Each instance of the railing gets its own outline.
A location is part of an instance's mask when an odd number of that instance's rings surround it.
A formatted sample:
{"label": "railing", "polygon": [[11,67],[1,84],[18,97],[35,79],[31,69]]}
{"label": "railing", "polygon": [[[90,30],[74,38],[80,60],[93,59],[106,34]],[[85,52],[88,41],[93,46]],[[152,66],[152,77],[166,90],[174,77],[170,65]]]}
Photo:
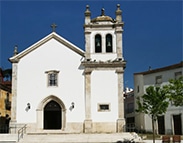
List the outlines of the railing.
{"label": "railing", "polygon": [[141,133],[145,133],[146,131],[138,128],[134,123],[128,123],[123,127],[125,128],[127,132],[132,132]]}
{"label": "railing", "polygon": [[125,127],[127,132],[136,132],[136,128],[134,123],[127,123]]}
{"label": "railing", "polygon": [[18,128],[16,124],[12,125],[10,125],[9,129],[9,133],[12,134],[17,134],[19,128]]}
{"label": "railing", "polygon": [[18,143],[22,137],[23,139],[23,137],[26,132],[26,126],[28,125],[24,125],[23,127],[18,130]]}
{"label": "railing", "polygon": [[0,134],[5,133],[9,133],[9,127],[6,125],[1,125],[0,128]]}

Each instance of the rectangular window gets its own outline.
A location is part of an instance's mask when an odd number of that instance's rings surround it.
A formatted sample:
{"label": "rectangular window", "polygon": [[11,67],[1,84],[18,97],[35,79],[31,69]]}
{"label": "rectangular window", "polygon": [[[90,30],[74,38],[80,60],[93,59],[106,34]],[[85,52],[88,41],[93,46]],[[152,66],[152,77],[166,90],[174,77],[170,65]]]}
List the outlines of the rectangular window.
{"label": "rectangular window", "polygon": [[5,109],[7,110],[11,110],[11,102],[9,100],[9,93],[7,91],[6,95],[5,104]]}
{"label": "rectangular window", "polygon": [[127,113],[131,113],[134,112],[134,103],[128,103],[127,106]]}
{"label": "rectangular window", "polygon": [[175,79],[179,79],[182,75],[182,74],[181,70],[180,72],[175,72]]}
{"label": "rectangular window", "polygon": [[58,86],[58,75],[59,71],[52,70],[50,71],[44,72],[47,73],[47,80],[48,84],[46,85],[51,86]]}
{"label": "rectangular window", "polygon": [[7,91],[6,98],[8,102],[9,100],[9,93]]}
{"label": "rectangular window", "polygon": [[57,73],[52,73],[48,74],[49,78],[49,86],[57,86]]}
{"label": "rectangular window", "polygon": [[156,82],[154,83],[158,84],[161,84],[162,82],[162,76],[160,75],[161,76],[156,76],[156,80],[155,78]]}
{"label": "rectangular window", "polygon": [[137,93],[141,92],[140,91],[139,84],[137,87]]}
{"label": "rectangular window", "polygon": [[98,111],[102,112],[109,111],[110,111],[110,104],[98,104]]}

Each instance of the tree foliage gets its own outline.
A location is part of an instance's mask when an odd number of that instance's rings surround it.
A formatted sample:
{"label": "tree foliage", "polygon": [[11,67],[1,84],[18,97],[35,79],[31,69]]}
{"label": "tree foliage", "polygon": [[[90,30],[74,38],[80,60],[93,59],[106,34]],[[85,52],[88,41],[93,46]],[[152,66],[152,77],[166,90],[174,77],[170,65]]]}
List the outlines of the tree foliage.
{"label": "tree foliage", "polygon": [[156,121],[157,117],[165,113],[168,107],[169,103],[167,99],[167,96],[166,91],[159,87],[150,86],[146,88],[146,94],[142,95],[142,96],[137,98],[137,101],[138,109],[136,109],[136,112],[139,112],[144,113],[150,115],[151,119],[152,119],[152,123],[153,139],[153,143],[155,143],[155,131],[154,122]]}
{"label": "tree foliage", "polygon": [[164,87],[164,89],[167,93],[169,100],[176,106],[183,106],[183,76],[179,77],[181,78],[175,79],[171,79],[169,80],[169,84],[164,86],[163,89]]}
{"label": "tree foliage", "polygon": [[161,115],[166,112],[166,111],[168,107],[169,102],[167,101],[167,97],[166,92],[159,87],[149,86],[150,87],[146,88],[146,94],[142,95],[142,96],[137,98],[137,101],[138,109],[136,109],[137,112],[141,112],[146,114],[151,115],[151,118],[152,116],[154,120],[155,119],[160,115]]}

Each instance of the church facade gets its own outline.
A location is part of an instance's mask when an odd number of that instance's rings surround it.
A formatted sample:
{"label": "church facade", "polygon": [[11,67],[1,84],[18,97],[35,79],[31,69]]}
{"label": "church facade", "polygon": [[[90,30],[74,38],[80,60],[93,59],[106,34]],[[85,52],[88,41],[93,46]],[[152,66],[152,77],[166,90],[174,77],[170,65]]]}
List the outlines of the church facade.
{"label": "church facade", "polygon": [[123,76],[126,63],[123,56],[122,36],[123,32],[122,12],[120,9],[120,5],[117,5],[116,14],[116,18],[114,19],[105,15],[103,8],[101,14],[101,15],[95,18],[91,19],[91,13],[88,6],[86,5],[84,30],[85,36],[85,52],[59,35],[54,31],[28,48],[18,54],[15,47],[14,56],[9,59],[12,63],[12,93],[11,126],[21,126],[26,124],[30,132],[43,131],[56,131],[74,133],[82,133],[123,132],[125,123],[124,116],[123,82]]}

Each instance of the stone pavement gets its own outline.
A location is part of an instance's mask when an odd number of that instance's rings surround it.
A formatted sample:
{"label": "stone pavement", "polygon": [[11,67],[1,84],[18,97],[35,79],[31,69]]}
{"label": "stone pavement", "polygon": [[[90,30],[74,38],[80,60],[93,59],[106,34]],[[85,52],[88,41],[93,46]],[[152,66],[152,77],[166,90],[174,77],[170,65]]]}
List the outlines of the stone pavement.
{"label": "stone pavement", "polygon": [[[143,140],[144,143],[153,143],[153,140]],[[162,143],[162,140],[155,140],[155,143]],[[183,143],[183,140],[181,140],[181,143]]]}
{"label": "stone pavement", "polygon": [[[112,134],[39,134],[41,135],[35,134],[29,134],[24,137],[20,142],[21,143],[115,143],[119,141],[124,142],[122,141],[129,140],[133,140],[135,139],[133,135],[129,133],[114,133]],[[137,141],[139,142],[143,141],[141,140],[142,141]]]}
{"label": "stone pavement", "polygon": [[[143,140],[144,143],[153,143],[153,140]],[[162,143],[162,140],[155,140],[155,143]]]}
{"label": "stone pavement", "polygon": [[[17,143],[120,143],[120,141],[124,143],[124,141],[129,140],[134,140],[135,142],[142,143],[153,143],[153,141],[151,140],[141,140],[141,138],[135,133],[120,133],[102,134],[63,134],[57,133],[59,134],[47,133],[33,133],[35,134],[30,134],[24,135],[23,139],[22,139]],[[17,135],[9,134],[0,135],[0,143],[16,143],[17,139]],[[162,143],[162,142],[161,138],[160,140],[156,140],[156,142],[154,143]],[[183,143],[183,140],[180,142]],[[9,140],[6,140],[7,139]]]}

